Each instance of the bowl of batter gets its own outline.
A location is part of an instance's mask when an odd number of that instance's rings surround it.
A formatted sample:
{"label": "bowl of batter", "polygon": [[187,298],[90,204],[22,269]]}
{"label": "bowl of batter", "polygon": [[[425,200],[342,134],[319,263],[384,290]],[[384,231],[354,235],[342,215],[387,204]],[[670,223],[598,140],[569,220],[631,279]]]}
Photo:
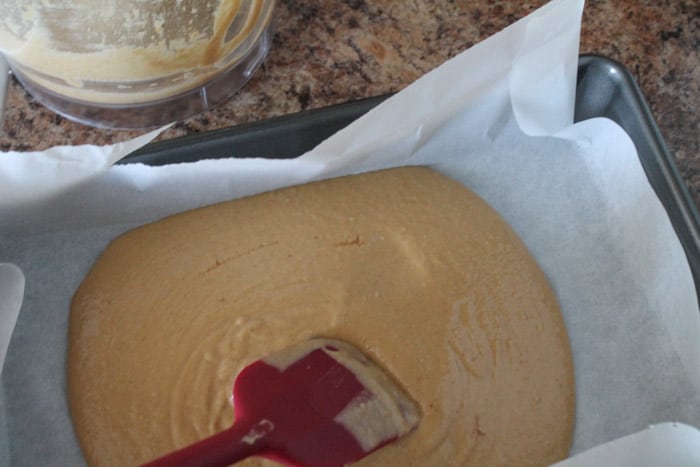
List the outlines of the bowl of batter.
{"label": "bowl of batter", "polygon": [[139,128],[155,126],[190,117],[226,100],[248,81],[266,56],[272,41],[274,0],[214,0],[203,2],[195,0],[109,0],[97,3],[87,0],[18,2],[14,0],[0,0],[0,8],[4,13],[0,25],[0,50],[5,56],[15,76],[35,98],[51,109],[75,121],[100,127]]}

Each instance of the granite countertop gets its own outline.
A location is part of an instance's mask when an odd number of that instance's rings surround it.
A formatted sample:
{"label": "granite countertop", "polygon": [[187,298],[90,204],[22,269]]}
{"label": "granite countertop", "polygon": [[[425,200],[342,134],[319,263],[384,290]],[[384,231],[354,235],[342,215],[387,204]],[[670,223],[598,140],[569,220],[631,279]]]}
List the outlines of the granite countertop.
{"label": "granite countertop", "polygon": [[[277,8],[277,26],[272,49],[264,64],[247,85],[231,99],[212,110],[175,125],[160,137],[165,139],[398,91],[426,72],[544,4],[546,0],[470,0],[415,0],[408,2],[385,0],[279,0]],[[695,201],[700,206],[700,28],[700,4],[695,0],[588,0],[584,12],[580,52],[603,55],[621,62],[636,78]],[[54,145],[75,144],[107,144],[131,138],[143,132],[94,129],[71,122],[51,112],[32,99],[13,79],[7,97],[4,123],[0,136],[0,150],[40,150]]]}

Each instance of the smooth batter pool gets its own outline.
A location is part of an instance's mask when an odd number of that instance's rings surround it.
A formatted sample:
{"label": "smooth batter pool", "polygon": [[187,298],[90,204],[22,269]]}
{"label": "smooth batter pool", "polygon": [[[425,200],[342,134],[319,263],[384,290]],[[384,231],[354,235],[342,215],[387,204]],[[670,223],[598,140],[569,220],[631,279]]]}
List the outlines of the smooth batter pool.
{"label": "smooth batter pool", "polygon": [[[126,465],[140,463],[228,427],[232,423],[231,388],[237,372],[251,361],[312,336],[338,337],[353,343],[391,372],[419,405],[423,418],[416,432],[359,462],[367,466],[429,466],[546,465],[567,456],[574,424],[574,376],[568,338],[558,304],[542,271],[512,230],[486,203],[462,185],[427,168],[401,168],[298,186],[183,213],[128,232],[110,243],[74,296],[70,325],[68,365],[68,386],[73,422],[89,465]],[[273,465],[268,461],[253,459],[242,465]]]}

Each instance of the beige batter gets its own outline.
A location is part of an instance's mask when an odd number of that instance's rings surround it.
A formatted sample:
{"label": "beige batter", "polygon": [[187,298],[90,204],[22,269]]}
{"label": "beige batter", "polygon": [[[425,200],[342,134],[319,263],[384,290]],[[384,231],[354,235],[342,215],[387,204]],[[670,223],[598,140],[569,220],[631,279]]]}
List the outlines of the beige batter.
{"label": "beige batter", "polygon": [[[228,427],[232,423],[231,388],[237,372],[251,361],[312,336],[337,337],[352,342],[390,371],[419,405],[423,417],[416,432],[359,462],[368,466],[428,466],[545,465],[567,456],[574,423],[574,379],[569,343],[558,305],[543,273],[509,226],[483,201],[460,184],[425,168],[403,168],[309,184],[183,213],[134,230],[116,239],[104,252],[75,295],[70,322],[68,384],[72,416],[85,456],[91,465],[128,465],[142,462]],[[273,465],[268,461],[254,459],[244,465]]]}

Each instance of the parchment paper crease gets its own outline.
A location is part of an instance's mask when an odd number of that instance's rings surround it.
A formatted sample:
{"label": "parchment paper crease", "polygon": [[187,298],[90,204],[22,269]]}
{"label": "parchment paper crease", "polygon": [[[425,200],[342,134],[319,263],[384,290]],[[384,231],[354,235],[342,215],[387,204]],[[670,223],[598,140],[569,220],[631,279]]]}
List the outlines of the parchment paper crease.
{"label": "parchment paper crease", "polygon": [[[556,0],[434,70],[310,152],[294,160],[235,159],[211,160],[155,168],[132,164],[105,169],[95,178],[84,172],[79,184],[63,187],[52,196],[0,202],[0,260],[20,265],[27,278],[25,300],[3,370],[0,415],[7,425],[0,424],[0,462],[10,458],[12,465],[77,465],[81,457],[72,432],[64,393],[66,328],[70,298],[94,260],[112,238],[127,229],[181,210],[311,180],[401,165],[426,164],[463,182],[489,202],[517,231],[548,276],[561,303],[574,351],[577,391],[577,422],[573,454],[657,424],[671,421],[700,426],[700,315],[688,263],[663,207],[650,188],[629,137],[613,123],[600,118],[572,125],[582,0]],[[659,445],[686,446],[691,460],[696,431],[688,425],[687,430],[650,430],[681,441]],[[639,459],[629,449],[600,447],[609,466]],[[30,191],[35,177],[29,168],[17,178]],[[0,178],[0,200],[8,199],[4,179]],[[646,434],[635,439],[649,447]],[[0,156],[0,177],[7,165]],[[35,163],[43,169],[48,166],[38,158]]]}

